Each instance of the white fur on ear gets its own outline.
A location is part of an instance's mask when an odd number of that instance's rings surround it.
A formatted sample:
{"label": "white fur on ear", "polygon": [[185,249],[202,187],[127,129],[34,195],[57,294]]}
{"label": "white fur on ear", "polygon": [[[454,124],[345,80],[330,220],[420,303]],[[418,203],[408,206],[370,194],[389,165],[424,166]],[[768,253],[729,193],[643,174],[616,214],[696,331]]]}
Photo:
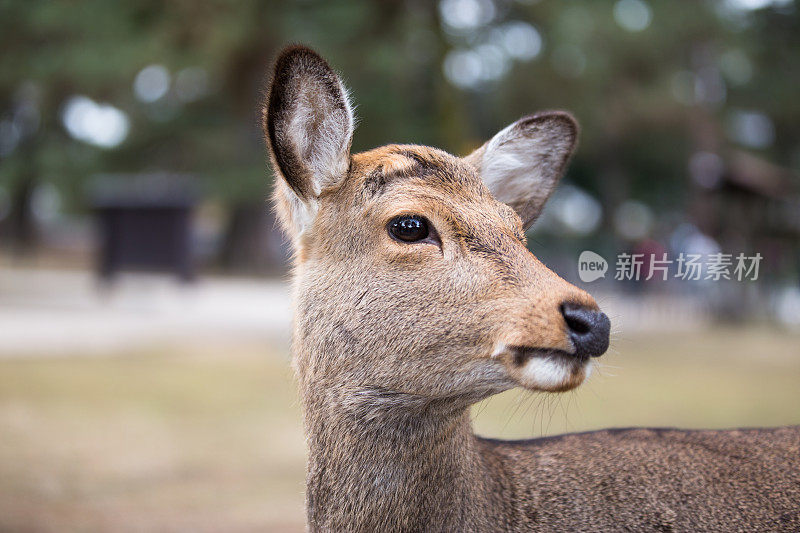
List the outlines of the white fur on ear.
{"label": "white fur on ear", "polygon": [[324,188],[334,185],[347,173],[354,121],[353,113],[349,98],[349,93],[341,81],[337,77],[336,81],[342,102],[332,102],[327,95],[319,93],[319,88],[310,83],[299,88],[296,101],[289,112],[289,118],[285,134],[297,153],[304,159],[311,173],[310,177],[311,193],[314,197],[318,196]]}
{"label": "white fur on ear", "polygon": [[349,99],[349,93],[341,81],[337,80],[344,102],[343,108],[331,108],[331,102],[320,101],[320,96],[315,94],[312,87],[301,88],[288,125],[286,133],[296,152],[304,157],[309,170],[308,194],[301,196],[289,187],[286,193],[290,195],[292,230],[298,238],[306,231],[316,216],[318,209],[318,197],[324,189],[335,186],[348,173],[350,148],[354,123],[353,111]]}
{"label": "white fur on ear", "polygon": [[302,236],[314,221],[318,210],[318,201],[315,197],[306,199],[301,198],[282,180],[275,182],[274,199],[279,220],[294,244],[295,248],[299,248]]}
{"label": "white fur on ear", "polygon": [[547,112],[523,118],[503,129],[484,145],[464,159],[477,168],[485,184],[496,198],[513,208],[522,219],[525,227],[529,227],[538,217],[561,176],[576,143],[577,135],[577,124],[569,114],[562,112]]}

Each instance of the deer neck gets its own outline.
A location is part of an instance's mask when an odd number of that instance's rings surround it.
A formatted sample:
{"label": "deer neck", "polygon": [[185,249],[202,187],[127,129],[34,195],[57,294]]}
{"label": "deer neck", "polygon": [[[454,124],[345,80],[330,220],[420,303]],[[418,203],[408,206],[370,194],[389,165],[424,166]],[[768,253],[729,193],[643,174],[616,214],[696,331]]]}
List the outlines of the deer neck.
{"label": "deer neck", "polygon": [[307,476],[307,497],[308,517],[312,530],[423,530],[435,523],[437,529],[454,531],[492,515],[487,495],[491,493],[492,476],[479,452],[471,427],[468,406],[458,406],[383,392],[382,391],[332,391],[328,394],[316,394],[313,400],[305,395],[305,420],[309,446],[309,462]]}

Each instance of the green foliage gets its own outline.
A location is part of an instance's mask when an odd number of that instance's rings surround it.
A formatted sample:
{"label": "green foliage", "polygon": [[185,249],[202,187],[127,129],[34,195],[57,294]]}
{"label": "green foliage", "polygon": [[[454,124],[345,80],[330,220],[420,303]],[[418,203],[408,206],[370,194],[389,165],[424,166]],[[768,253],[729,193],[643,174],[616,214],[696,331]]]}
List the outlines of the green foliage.
{"label": "green foliage", "polygon": [[[362,117],[353,148],[363,149],[389,142],[424,142],[462,153],[521,115],[545,108],[571,109],[583,125],[582,143],[570,177],[610,206],[627,196],[635,196],[658,208],[680,207],[689,186],[686,169],[688,156],[696,149],[722,149],[733,144],[724,132],[733,108],[765,112],[775,126],[776,139],[762,153],[783,166],[800,166],[800,103],[795,95],[800,82],[800,19],[795,2],[783,2],[752,12],[731,12],[727,2],[649,2],[653,21],[641,31],[627,31],[614,19],[614,2],[581,0],[525,2],[493,1],[494,19],[459,34],[446,27],[438,5],[420,0],[379,2],[358,1],[234,2],[222,0],[152,2],[7,0],[0,3],[0,119],[11,121],[21,102],[33,101],[39,110],[39,127],[0,160],[0,184],[12,191],[27,179],[55,182],[77,208],[82,206],[85,180],[97,172],[162,170],[194,173],[202,178],[207,194],[225,201],[247,202],[267,195],[269,176],[260,131],[259,105],[271,58],[288,42],[304,42],[319,49],[344,74]],[[509,20],[530,23],[542,37],[542,52],[528,61],[513,60],[504,76],[464,90],[447,81],[442,67],[449,50],[474,48],[487,41]],[[108,103],[124,111],[130,120],[130,134],[117,148],[100,148],[72,138],[62,124],[63,105],[74,95],[85,95],[99,103]],[[131,85],[142,67],[160,63],[172,74],[172,90],[151,104],[136,99]],[[208,76],[208,91],[194,101],[181,102],[175,95],[176,74],[187,68],[201,68]],[[692,100],[704,74],[724,82],[724,99],[717,101]],[[734,81],[724,72],[724,57],[752,73]]]}

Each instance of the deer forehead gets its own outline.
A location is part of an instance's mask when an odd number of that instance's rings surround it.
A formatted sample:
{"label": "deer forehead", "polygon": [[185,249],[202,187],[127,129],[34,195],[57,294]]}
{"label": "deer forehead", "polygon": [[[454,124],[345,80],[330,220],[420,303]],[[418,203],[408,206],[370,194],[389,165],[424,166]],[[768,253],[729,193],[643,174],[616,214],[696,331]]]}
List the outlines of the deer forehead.
{"label": "deer forehead", "polygon": [[459,158],[437,149],[424,146],[410,145],[390,145],[352,155],[349,194],[357,196],[361,204],[369,207],[370,212],[390,216],[403,212],[407,214],[438,214],[460,229],[478,225],[508,232],[520,239],[524,239],[522,222],[513,209],[493,197],[473,167]]}
{"label": "deer forehead", "polygon": [[387,185],[409,178],[424,177],[431,188],[445,192],[456,193],[477,198],[489,197],[490,193],[472,167],[459,158],[438,149],[420,145],[390,145],[353,155],[351,168],[352,174],[360,178],[369,195],[380,195]]}

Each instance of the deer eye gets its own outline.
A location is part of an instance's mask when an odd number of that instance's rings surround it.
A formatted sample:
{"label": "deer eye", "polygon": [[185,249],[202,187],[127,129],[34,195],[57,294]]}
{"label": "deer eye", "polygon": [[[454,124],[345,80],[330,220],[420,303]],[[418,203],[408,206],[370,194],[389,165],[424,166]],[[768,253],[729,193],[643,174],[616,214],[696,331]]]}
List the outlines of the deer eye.
{"label": "deer eye", "polygon": [[393,218],[388,225],[388,230],[391,236],[403,242],[417,242],[428,238],[430,232],[428,222],[425,218],[414,215],[406,215]]}

